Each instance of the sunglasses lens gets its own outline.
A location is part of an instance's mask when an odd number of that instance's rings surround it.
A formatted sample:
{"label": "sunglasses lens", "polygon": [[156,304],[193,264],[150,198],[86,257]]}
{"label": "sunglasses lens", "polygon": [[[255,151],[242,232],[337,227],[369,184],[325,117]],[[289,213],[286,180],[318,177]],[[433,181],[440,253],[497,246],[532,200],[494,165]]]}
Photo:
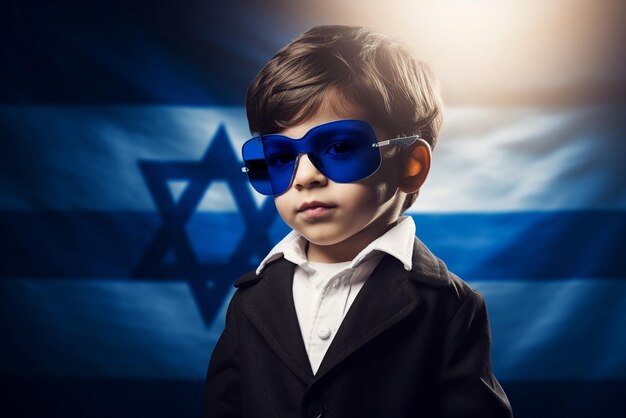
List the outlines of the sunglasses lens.
{"label": "sunglasses lens", "polygon": [[295,160],[298,154],[292,144],[293,141],[280,136],[267,136],[263,138],[257,137],[251,139],[244,143],[242,150],[243,159],[247,168],[247,174],[250,182],[256,191],[262,194],[271,196],[281,194],[286,191],[291,181]]}
{"label": "sunglasses lens", "polygon": [[357,121],[345,121],[343,126],[337,126],[319,135],[314,144],[315,163],[320,171],[333,181],[341,183],[345,183],[357,181],[369,176],[377,170],[380,164],[380,153],[378,149],[371,146],[376,140],[375,134],[367,124]]}
{"label": "sunglasses lens", "polygon": [[248,170],[247,171],[248,178],[255,190],[264,195],[273,195],[272,187],[269,176],[263,150],[263,145],[261,140],[258,136],[245,142],[242,148],[242,154],[244,162]]}
{"label": "sunglasses lens", "polygon": [[272,186],[273,194],[278,195],[286,191],[291,182],[294,169],[294,165],[299,153],[294,141],[278,135],[272,135],[264,137],[263,142],[265,161],[267,165],[267,169]]}

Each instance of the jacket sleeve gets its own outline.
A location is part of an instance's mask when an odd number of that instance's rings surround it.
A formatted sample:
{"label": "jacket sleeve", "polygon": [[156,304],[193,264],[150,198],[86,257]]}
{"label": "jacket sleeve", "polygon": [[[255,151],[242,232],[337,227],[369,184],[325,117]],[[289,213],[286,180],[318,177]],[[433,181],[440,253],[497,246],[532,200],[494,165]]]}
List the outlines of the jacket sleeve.
{"label": "jacket sleeve", "polygon": [[491,336],[488,316],[484,300],[478,292],[471,290],[469,295],[464,301],[449,323],[447,328],[444,345],[442,367],[439,384],[439,408],[441,417],[509,418],[513,416],[510,404],[505,393],[493,374],[491,360]]}
{"label": "jacket sleeve", "polygon": [[234,313],[237,294],[231,299],[226,316],[225,327],[213,351],[208,367],[205,390],[204,413],[204,418],[232,418],[241,416],[239,372],[238,367],[238,357],[237,326]]}

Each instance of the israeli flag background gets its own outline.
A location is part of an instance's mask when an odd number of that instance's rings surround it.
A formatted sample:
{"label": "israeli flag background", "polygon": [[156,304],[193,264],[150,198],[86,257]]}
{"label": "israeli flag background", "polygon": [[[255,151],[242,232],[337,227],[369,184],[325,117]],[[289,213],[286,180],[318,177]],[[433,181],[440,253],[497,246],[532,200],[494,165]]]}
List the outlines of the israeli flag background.
{"label": "israeli flag background", "polygon": [[277,214],[272,200],[253,192],[241,170],[240,146],[250,136],[243,106],[248,83],[274,53],[300,33],[317,24],[354,24],[371,26],[404,39],[439,75],[446,105],[443,128],[429,177],[409,215],[415,219],[418,237],[457,274],[484,294],[492,323],[494,372],[509,396],[516,417],[626,417],[626,116],[624,51],[626,7],[613,1],[558,0],[545,5],[519,1],[356,1],[254,2],[40,1],[3,1],[0,17],[0,417],[192,417],[201,415],[205,373],[213,346],[220,334],[234,279],[253,268],[289,230]]}

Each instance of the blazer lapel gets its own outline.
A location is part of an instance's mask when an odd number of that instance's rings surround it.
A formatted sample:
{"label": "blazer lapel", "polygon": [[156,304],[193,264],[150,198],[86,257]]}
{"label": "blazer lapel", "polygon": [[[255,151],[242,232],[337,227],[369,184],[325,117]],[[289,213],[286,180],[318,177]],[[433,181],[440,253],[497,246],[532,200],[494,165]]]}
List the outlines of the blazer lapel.
{"label": "blazer lapel", "polygon": [[410,273],[404,270],[400,262],[387,254],[380,262],[366,282],[349,309],[330,346],[324,357],[319,369],[315,376],[315,382],[326,374],[334,367],[350,355],[380,334],[400,321],[412,312],[418,306],[419,296],[409,284],[407,277]]}
{"label": "blazer lapel", "polygon": [[274,351],[291,370],[298,377],[307,385],[313,378],[313,374],[301,334],[293,299],[292,287],[295,265],[281,258],[265,267],[258,284],[252,289],[248,299],[242,302],[242,310]]}

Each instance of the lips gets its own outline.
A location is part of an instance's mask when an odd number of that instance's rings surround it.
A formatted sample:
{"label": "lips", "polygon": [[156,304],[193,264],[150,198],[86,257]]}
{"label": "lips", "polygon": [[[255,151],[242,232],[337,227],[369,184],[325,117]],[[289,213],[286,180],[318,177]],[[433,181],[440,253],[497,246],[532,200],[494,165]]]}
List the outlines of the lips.
{"label": "lips", "polygon": [[335,205],[317,201],[313,201],[311,202],[307,202],[303,203],[299,208],[298,206],[297,212],[305,212],[305,211],[309,212],[317,210],[329,209],[337,206]]}
{"label": "lips", "polygon": [[298,215],[303,217],[306,222],[319,222],[324,220],[331,216],[337,206],[335,205],[317,201],[313,201],[311,202],[307,202],[301,205],[297,210]]}

